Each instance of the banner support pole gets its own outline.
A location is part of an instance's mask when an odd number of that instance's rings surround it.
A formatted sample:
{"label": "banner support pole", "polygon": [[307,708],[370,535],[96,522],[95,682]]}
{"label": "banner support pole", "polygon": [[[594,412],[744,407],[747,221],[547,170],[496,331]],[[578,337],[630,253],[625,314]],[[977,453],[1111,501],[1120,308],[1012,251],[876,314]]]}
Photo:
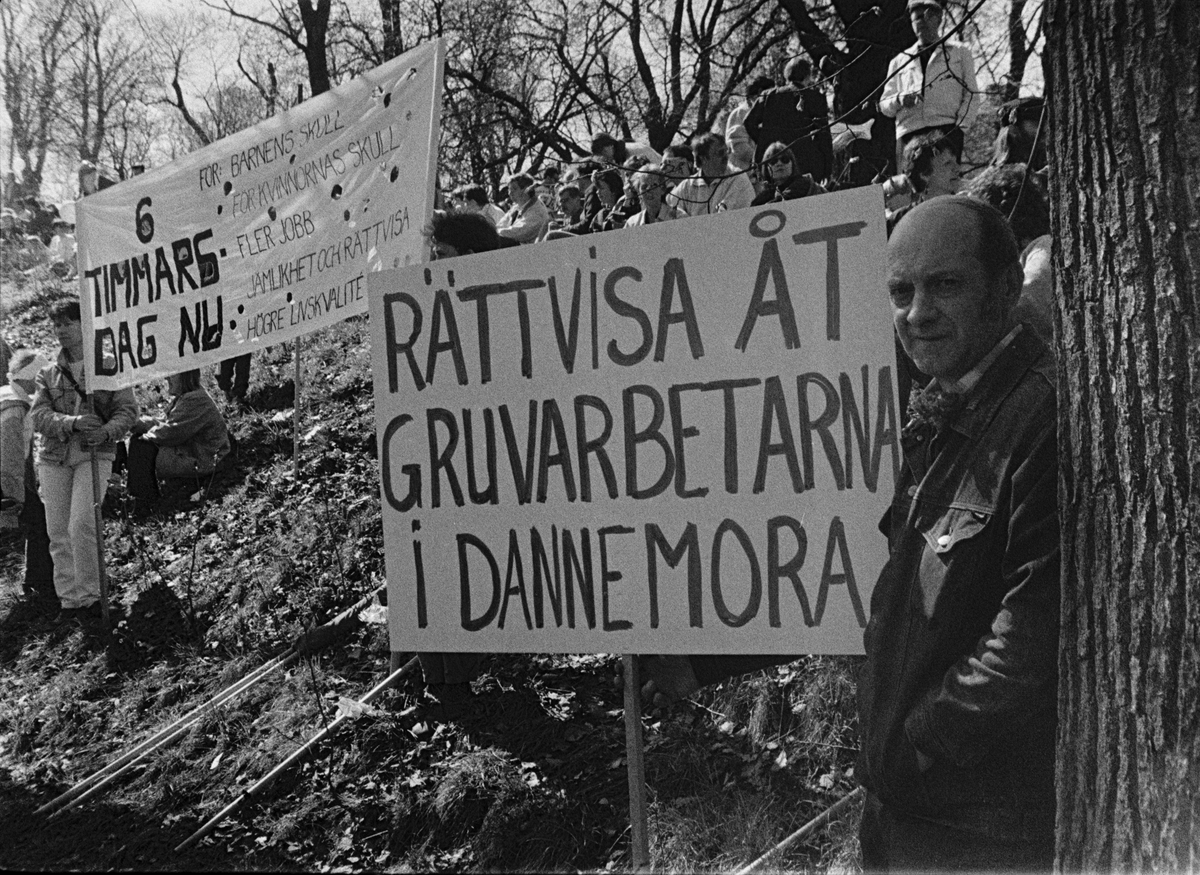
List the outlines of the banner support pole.
{"label": "banner support pole", "polygon": [[[102,503],[105,490],[100,483],[99,472],[99,462],[95,445],[89,448],[91,474],[93,490],[93,509],[96,534],[96,547],[98,563],[99,601],[102,618],[102,635],[106,646],[110,643],[111,629],[107,573],[104,549],[104,533],[102,515]],[[95,414],[94,394],[88,391],[86,398],[88,412]]]}
{"label": "banner support pole", "polygon": [[650,863],[644,756],[641,719],[640,678],[636,655],[626,653],[622,656],[624,680],[624,704],[631,829],[631,860],[634,871],[647,871]]}
{"label": "banner support pole", "polygon": [[301,337],[297,336],[294,340],[294,394],[293,417],[293,481],[298,484],[298,465],[300,446],[300,430],[301,416],[300,412],[301,390]]}

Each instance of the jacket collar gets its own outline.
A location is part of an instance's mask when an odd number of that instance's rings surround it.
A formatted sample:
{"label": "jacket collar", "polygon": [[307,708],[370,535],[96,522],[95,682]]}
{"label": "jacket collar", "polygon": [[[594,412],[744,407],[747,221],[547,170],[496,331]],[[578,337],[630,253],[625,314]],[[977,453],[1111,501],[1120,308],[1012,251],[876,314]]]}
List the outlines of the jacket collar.
{"label": "jacket collar", "polygon": [[1043,364],[1048,351],[1045,344],[1034,331],[1025,329],[1018,333],[981,376],[970,394],[965,408],[949,427],[971,439],[978,438],[986,429],[1003,402],[1028,371]]}

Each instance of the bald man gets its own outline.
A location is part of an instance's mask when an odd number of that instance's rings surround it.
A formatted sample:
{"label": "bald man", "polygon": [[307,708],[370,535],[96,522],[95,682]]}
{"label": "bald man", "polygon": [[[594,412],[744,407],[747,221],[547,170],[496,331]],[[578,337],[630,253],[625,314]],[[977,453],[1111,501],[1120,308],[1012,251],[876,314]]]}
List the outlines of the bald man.
{"label": "bald man", "polygon": [[982,202],[952,195],[921,203],[899,222],[888,244],[887,281],[896,332],[905,350],[932,382],[909,402],[910,418],[902,433],[904,462],[893,502],[880,527],[889,539],[889,559],[872,594],[871,617],[864,638],[867,657],[859,678],[860,753],[856,774],[868,791],[860,834],[865,870],[1050,870],[1053,858],[1057,652],[1059,621],[1059,534],[1056,515],[1057,461],[1053,362],[1037,333],[1014,322],[1011,310],[1023,287],[1019,250],[1002,214]]}
{"label": "bald man", "polygon": [[[1057,459],[1053,360],[1036,331],[1015,322],[1012,309],[1024,283],[1017,245],[1003,215],[988,204],[965,196],[943,196],[921,203],[899,221],[888,243],[887,282],[896,334],[918,368],[933,379],[909,401],[909,420],[902,430],[903,463],[893,501],[879,528],[888,539],[889,558],[873,591],[864,643],[866,655],[858,680],[860,754],[854,773],[867,790],[860,832],[864,871],[1050,871],[1053,863],[1057,652],[1059,621],[1059,534],[1056,515]],[[786,656],[654,656],[644,660],[643,698],[661,707],[717,680],[787,660]]]}

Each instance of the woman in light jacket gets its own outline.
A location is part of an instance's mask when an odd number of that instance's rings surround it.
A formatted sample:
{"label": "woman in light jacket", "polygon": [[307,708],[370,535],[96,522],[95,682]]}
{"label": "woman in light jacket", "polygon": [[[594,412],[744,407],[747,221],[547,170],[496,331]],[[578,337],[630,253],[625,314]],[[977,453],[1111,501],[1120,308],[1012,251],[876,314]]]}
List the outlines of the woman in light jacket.
{"label": "woman in light jacket", "polygon": [[81,315],[78,300],[56,305],[50,316],[61,347],[56,363],[43,369],[37,376],[32,416],[36,438],[35,454],[39,493],[46,510],[46,522],[54,568],[54,584],[65,619],[99,618],[100,578],[93,475],[91,456],[93,449],[98,461],[99,491],[102,495],[110,476],[117,442],[123,438],[137,418],[138,408],[131,389],[93,391],[91,413],[88,406],[84,372]]}

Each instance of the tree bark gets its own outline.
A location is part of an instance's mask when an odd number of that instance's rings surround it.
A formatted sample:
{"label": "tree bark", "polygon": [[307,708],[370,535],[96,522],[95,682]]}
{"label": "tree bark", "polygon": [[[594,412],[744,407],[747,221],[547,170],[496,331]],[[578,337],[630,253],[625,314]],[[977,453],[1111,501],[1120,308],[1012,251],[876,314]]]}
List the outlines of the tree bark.
{"label": "tree bark", "polygon": [[329,90],[331,86],[327,49],[328,31],[331,5],[330,0],[298,0],[298,6],[306,37],[305,44],[303,48],[308,68],[312,95],[316,96]]}
{"label": "tree bark", "polygon": [[1053,0],[1047,10],[1048,91],[1053,138],[1050,163],[1058,324],[1063,582],[1058,765],[1058,866],[1065,871],[1193,871],[1200,867],[1200,214],[1200,67],[1200,4],[1176,0]]}

